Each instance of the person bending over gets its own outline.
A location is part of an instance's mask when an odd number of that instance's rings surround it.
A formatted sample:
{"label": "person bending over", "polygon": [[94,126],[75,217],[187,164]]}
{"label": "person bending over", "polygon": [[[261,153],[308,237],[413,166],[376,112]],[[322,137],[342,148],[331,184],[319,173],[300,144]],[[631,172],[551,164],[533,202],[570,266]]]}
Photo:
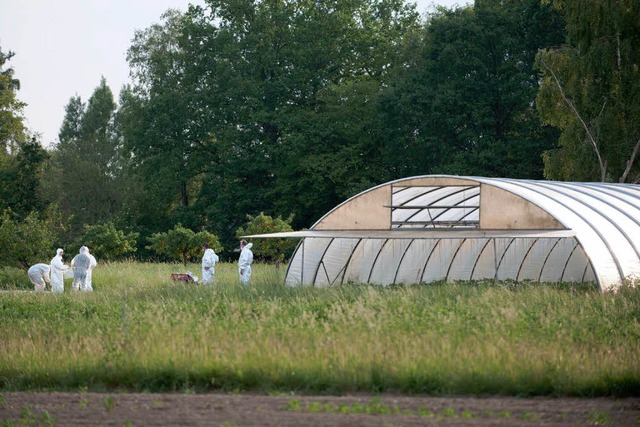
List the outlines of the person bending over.
{"label": "person bending over", "polygon": [[50,265],[42,263],[39,263],[32,266],[28,269],[28,276],[30,280],[34,286],[36,292],[40,292],[45,290],[46,283],[50,283]]}

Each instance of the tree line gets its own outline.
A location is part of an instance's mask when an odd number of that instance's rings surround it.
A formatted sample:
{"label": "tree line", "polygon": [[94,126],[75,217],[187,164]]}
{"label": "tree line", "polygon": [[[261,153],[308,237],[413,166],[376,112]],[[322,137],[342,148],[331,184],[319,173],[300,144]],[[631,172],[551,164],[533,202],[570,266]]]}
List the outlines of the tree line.
{"label": "tree line", "polygon": [[429,173],[560,180],[639,182],[640,172],[637,157],[640,146],[640,6],[636,0],[476,0],[473,6],[446,9],[422,16],[405,0],[207,0],[204,6],[192,6],[184,13],[168,9],[157,23],[136,33],[127,52],[132,82],[121,89],[117,100],[104,78],[87,101],[70,97],[56,145],[46,150],[23,128],[20,103],[15,96],[20,84],[6,64],[13,53],[0,55],[0,86],[2,109],[0,124],[3,223],[17,227],[28,220],[45,222],[52,233],[50,244],[71,244],[100,226],[106,235],[119,235],[143,258],[152,254],[149,244],[161,233],[181,229],[214,234],[227,257],[235,247],[238,233],[269,221],[287,229],[308,227],[336,204],[369,187],[398,178]]}

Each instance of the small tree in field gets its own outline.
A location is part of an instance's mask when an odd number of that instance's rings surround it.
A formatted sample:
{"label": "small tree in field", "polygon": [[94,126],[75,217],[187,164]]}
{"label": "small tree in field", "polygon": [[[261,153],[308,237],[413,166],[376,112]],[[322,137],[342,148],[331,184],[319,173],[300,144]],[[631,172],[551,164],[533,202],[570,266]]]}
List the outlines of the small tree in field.
{"label": "small tree in field", "polygon": [[0,266],[9,266],[27,269],[35,263],[48,263],[54,254],[53,250],[54,244],[62,227],[60,223],[60,218],[53,208],[48,208],[43,215],[32,212],[23,220],[16,219],[14,213],[10,210],[6,210],[0,217],[0,260]]}
{"label": "small tree in field", "polygon": [[106,223],[95,225],[86,225],[84,229],[85,231],[80,241],[78,241],[79,246],[84,245],[88,246],[96,257],[108,260],[116,259],[132,252],[136,252],[136,243],[139,233],[133,233],[125,234],[123,231],[116,229],[112,223]]}
{"label": "small tree in field", "polygon": [[[280,216],[273,218],[262,212],[256,216],[247,215],[248,222],[244,228],[238,228],[236,232],[237,237],[256,234],[263,234],[293,231],[291,224],[294,215],[290,215],[286,220]],[[278,267],[284,260],[294,249],[299,239],[289,238],[264,239],[254,251],[255,254],[262,257],[275,262]]]}
{"label": "small tree in field", "polygon": [[218,252],[223,249],[219,241],[217,236],[206,231],[202,231],[197,233],[178,224],[174,228],[165,233],[157,233],[148,238],[151,244],[146,248],[154,251],[158,254],[168,256],[175,259],[180,259],[186,267],[189,259],[199,255],[202,250],[202,245],[207,242],[211,248]]}

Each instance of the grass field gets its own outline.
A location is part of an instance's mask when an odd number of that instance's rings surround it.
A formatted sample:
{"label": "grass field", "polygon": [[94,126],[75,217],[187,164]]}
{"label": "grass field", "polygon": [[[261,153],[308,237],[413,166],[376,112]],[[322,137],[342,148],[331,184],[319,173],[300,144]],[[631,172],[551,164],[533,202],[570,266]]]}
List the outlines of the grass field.
{"label": "grass field", "polygon": [[[284,269],[256,264],[250,289],[238,285],[236,265],[223,263],[217,267],[215,286],[185,285],[171,282],[169,273],[191,271],[200,276],[198,265],[116,263],[100,265],[94,272],[94,292],[54,294],[17,290],[0,292],[0,390],[118,390],[199,392],[208,390],[312,393],[389,392],[443,395],[578,396],[640,396],[640,289],[623,288],[619,293],[601,294],[596,287],[560,284],[457,283],[388,287],[353,285],[324,289],[283,287]],[[24,283],[0,284],[0,288],[30,288],[24,273]]]}

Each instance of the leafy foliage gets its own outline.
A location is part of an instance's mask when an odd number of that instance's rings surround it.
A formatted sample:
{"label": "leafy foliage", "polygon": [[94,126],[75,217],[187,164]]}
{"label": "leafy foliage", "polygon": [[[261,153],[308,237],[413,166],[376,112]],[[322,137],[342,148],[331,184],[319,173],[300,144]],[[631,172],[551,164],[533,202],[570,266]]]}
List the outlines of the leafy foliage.
{"label": "leafy foliage", "polygon": [[[0,204],[23,217],[56,201],[72,228],[62,243],[74,242],[86,226],[113,224],[113,229],[138,233],[136,257],[145,257],[151,250],[186,261],[196,253],[171,249],[158,238],[179,224],[186,230],[210,230],[230,252],[239,229],[248,232],[246,219],[266,221],[264,211],[295,229],[308,227],[332,207],[366,188],[395,178],[434,173],[531,178],[637,180],[638,170],[640,99],[638,68],[637,2],[538,0],[476,1],[473,6],[439,10],[421,20],[412,3],[401,0],[291,0],[206,0],[202,6],[191,6],[187,12],[167,11],[158,23],[137,32],[127,55],[134,81],[120,93],[117,104],[104,78],[86,103],[78,97],[71,98],[51,158],[28,146],[19,130],[21,103],[10,104],[12,122],[0,115],[0,123],[14,135],[0,157],[0,174],[7,179]],[[4,55],[0,66],[6,98],[14,101],[18,82],[4,65],[12,54]],[[567,97],[586,120],[582,126],[558,92],[547,64],[557,76]],[[280,260],[288,251],[267,247],[263,257]],[[585,145],[589,131],[596,143]]]}
{"label": "leafy foliage", "polygon": [[13,68],[6,68],[7,63],[14,55],[13,51],[4,52],[0,48],[0,160],[9,153],[13,152],[17,149],[18,145],[25,141],[26,137],[26,129],[23,116],[22,111],[26,104],[18,100],[16,94],[20,87],[20,81],[14,77],[14,72]]}
{"label": "leafy foliage", "polygon": [[590,180],[632,182],[640,182],[640,46],[640,37],[637,24],[640,17],[640,4],[634,0],[623,0],[614,2],[581,0],[574,1],[554,0],[553,4],[565,13],[567,18],[567,33],[566,44],[561,47],[540,51],[537,62],[544,77],[536,102],[543,121],[560,129],[561,133],[557,148],[545,153],[545,174],[549,179],[568,180]]}
{"label": "leafy foliage", "polygon": [[53,152],[49,173],[52,179],[48,184],[48,192],[64,214],[69,217],[75,233],[80,233],[84,224],[93,224],[111,220],[120,212],[122,205],[123,185],[122,162],[119,145],[114,128],[114,119],[116,106],[111,90],[103,78],[86,105],[77,96],[70,99],[66,107],[66,113],[59,135],[60,140]]}
{"label": "leafy foliage", "polygon": [[538,86],[538,77],[534,65],[534,57],[538,49],[559,43],[563,37],[561,16],[552,7],[541,5],[538,0],[511,0],[499,2],[476,2],[475,6],[452,10],[442,9],[432,16],[422,32],[412,35],[405,43],[406,65],[395,70],[395,77],[385,94],[386,128],[392,131],[385,150],[390,162],[389,170],[397,171],[395,178],[416,174],[435,173],[523,178],[541,178],[543,167],[541,152],[554,144],[555,134],[542,126],[533,106]]}
{"label": "leafy foliage", "polygon": [[56,214],[54,208],[50,208],[42,214],[32,212],[22,220],[18,219],[12,211],[6,210],[0,217],[0,245],[3,249],[0,253],[0,266],[7,266],[28,269],[31,265],[42,262],[48,263],[54,254],[54,245],[62,227],[60,215]]}
{"label": "leafy foliage", "polygon": [[0,289],[5,290],[33,290],[33,285],[28,278],[23,268],[12,267],[8,267],[0,267]]}
{"label": "leafy foliage", "polygon": [[125,234],[124,231],[116,229],[113,223],[107,223],[95,225],[85,225],[84,232],[81,238],[77,241],[78,246],[85,245],[89,247],[91,251],[96,257],[108,260],[116,260],[136,251],[136,241],[139,236],[136,232]]}
{"label": "leafy foliage", "polygon": [[42,188],[42,183],[45,177],[44,168],[49,155],[35,139],[18,145],[15,154],[7,157],[3,165],[0,161],[0,210],[10,209],[21,218],[26,217],[31,211],[42,211],[47,205]]}
{"label": "leafy foliage", "polygon": [[[245,227],[240,227],[236,232],[236,236],[240,238],[247,235],[262,234],[293,231],[291,224],[293,220],[293,215],[286,219],[279,216],[274,218],[261,212],[258,216],[247,215],[247,223]],[[274,261],[278,265],[284,261],[286,257],[291,254],[297,243],[298,239],[286,238],[271,238],[262,240],[259,245],[255,247],[253,251],[255,255],[262,257],[268,260]]]}
{"label": "leafy foliage", "polygon": [[[149,209],[159,209],[171,221],[179,221],[193,228],[207,226],[221,235],[225,244],[235,239],[235,232],[247,214],[276,209],[280,215],[291,215],[303,224],[319,216],[334,204],[378,181],[380,169],[373,167],[379,134],[376,130],[375,100],[381,79],[396,56],[394,47],[408,29],[417,27],[418,16],[413,7],[396,0],[340,2],[329,0],[317,2],[232,1],[208,1],[207,7],[193,7],[185,16],[171,11],[163,16],[164,22],[137,34],[128,56],[136,81],[130,97],[125,141],[131,145],[146,187],[156,204],[149,203]],[[335,124],[349,114],[349,123]]]}
{"label": "leafy foliage", "polygon": [[[151,212],[157,217],[155,226],[161,227],[178,222],[194,229],[204,225],[191,210],[201,186],[201,176],[208,162],[209,121],[210,106],[202,103],[203,91],[208,89],[201,83],[203,76],[191,73],[192,61],[185,47],[184,18],[178,11],[169,10],[162,15],[163,23],[153,25],[146,30],[137,32],[127,55],[136,85],[121,96],[123,108],[119,116],[125,147],[132,155],[132,172],[144,191],[140,195],[144,210]],[[148,219],[142,211],[142,219]]]}
{"label": "leafy foliage", "polygon": [[223,248],[215,235],[206,231],[201,231],[197,233],[178,224],[173,229],[163,233],[155,233],[147,239],[151,244],[146,248],[154,250],[158,255],[165,255],[171,258],[181,260],[185,266],[189,260],[200,254],[204,243],[208,243],[210,248],[219,253]]}
{"label": "leafy foliage", "polygon": [[48,156],[35,137],[29,139],[22,111],[26,104],[18,100],[17,93],[20,88],[20,81],[15,77],[13,68],[5,67],[14,55],[13,51],[4,53],[0,48],[0,212],[10,208],[20,219],[24,219],[32,210],[42,211],[47,204],[41,190],[41,183],[44,178],[43,169]]}

